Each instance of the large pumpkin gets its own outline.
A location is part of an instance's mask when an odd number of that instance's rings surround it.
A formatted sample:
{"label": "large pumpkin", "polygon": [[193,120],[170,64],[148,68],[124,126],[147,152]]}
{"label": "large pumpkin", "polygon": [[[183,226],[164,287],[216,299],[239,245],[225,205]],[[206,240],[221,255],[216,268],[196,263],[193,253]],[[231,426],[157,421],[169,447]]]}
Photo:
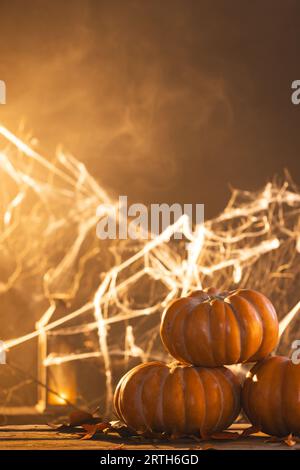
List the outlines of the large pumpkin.
{"label": "large pumpkin", "polygon": [[227,293],[223,293],[211,288],[206,291],[196,291],[188,296],[173,301],[163,314],[161,326],[161,338],[166,348],[173,357],[181,362],[208,367],[213,367],[245,362],[254,362],[267,356],[276,346],[278,339],[278,319],[272,303],[262,294],[253,290],[245,289],[240,289]]}
{"label": "large pumpkin", "polygon": [[120,381],[115,392],[114,401],[115,409],[118,417],[130,427],[137,431],[144,432],[164,432],[170,434],[200,434],[204,436],[226,429],[234,421],[240,410],[240,385],[238,380],[230,370],[223,367],[212,369],[208,369],[177,364],[168,365],[161,362],[150,362],[136,367],[128,372]]}
{"label": "large pumpkin", "polygon": [[253,425],[261,426],[262,431],[268,434],[279,436],[285,436],[291,433],[300,434],[300,365],[293,364],[291,360],[285,357],[275,356],[266,359],[253,367],[244,384],[242,395],[242,400],[244,411]]}

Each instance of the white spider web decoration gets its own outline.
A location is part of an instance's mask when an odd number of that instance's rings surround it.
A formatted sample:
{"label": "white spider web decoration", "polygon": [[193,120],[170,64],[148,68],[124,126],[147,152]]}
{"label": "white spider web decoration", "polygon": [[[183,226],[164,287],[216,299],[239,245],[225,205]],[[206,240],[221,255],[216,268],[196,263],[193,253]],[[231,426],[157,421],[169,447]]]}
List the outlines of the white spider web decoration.
{"label": "white spider web decoration", "polygon": [[[46,159],[35,150],[35,141],[29,138],[21,140],[4,127],[0,127],[3,145],[0,151],[0,259],[1,265],[0,296],[14,289],[19,292],[29,293],[33,313],[19,322],[18,337],[4,338],[8,359],[13,349],[37,338],[40,346],[40,376],[46,380],[46,371],[49,367],[97,360],[105,381],[104,399],[107,414],[111,408],[115,380],[129,367],[132,360],[139,361],[168,358],[159,341],[160,315],[169,301],[192,290],[213,285],[226,290],[241,286],[260,290],[272,300],[279,314],[281,339],[279,351],[289,354],[292,340],[299,339],[299,319],[295,318],[300,307],[298,287],[300,271],[300,193],[288,179],[282,183],[270,182],[259,192],[233,190],[231,199],[225,209],[218,217],[206,221],[191,232],[188,219],[185,214],[153,240],[100,240],[96,238],[97,208],[102,204],[117,204],[88,172],[83,164],[70,155],[59,150],[53,161]],[[57,338],[71,341],[68,351],[48,351],[44,344]],[[7,404],[14,393],[22,393],[22,389],[31,379],[24,379],[18,384],[1,391]],[[178,241],[171,239],[174,232],[183,232],[184,240]]]}

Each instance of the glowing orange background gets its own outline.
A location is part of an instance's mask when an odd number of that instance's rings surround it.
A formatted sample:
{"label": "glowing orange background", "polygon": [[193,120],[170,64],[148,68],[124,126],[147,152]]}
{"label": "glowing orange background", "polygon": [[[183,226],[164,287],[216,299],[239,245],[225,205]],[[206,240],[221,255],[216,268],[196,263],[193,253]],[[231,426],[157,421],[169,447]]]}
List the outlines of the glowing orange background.
{"label": "glowing orange background", "polygon": [[17,130],[21,117],[26,120],[27,126],[41,141],[49,155],[59,141],[86,163],[91,173],[97,176],[104,186],[119,194],[128,194],[131,200],[145,202],[205,202],[207,216],[213,216],[224,207],[229,195],[228,185],[251,189],[259,188],[276,173],[287,167],[296,181],[300,179],[300,141],[299,126],[300,108],[291,104],[291,82],[299,77],[299,28],[300,4],[295,0],[234,1],[150,0],[75,0],[71,1],[1,0],[0,7],[1,26],[0,35],[0,78],[7,82],[8,104],[0,108],[0,120],[12,130]]}

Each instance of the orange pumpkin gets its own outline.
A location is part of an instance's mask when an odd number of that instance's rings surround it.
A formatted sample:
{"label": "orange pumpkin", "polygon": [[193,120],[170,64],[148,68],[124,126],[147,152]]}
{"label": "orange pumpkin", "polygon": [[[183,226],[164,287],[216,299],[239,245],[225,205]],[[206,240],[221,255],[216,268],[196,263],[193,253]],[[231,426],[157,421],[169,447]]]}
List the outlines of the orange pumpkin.
{"label": "orange pumpkin", "polygon": [[204,436],[226,429],[234,421],[240,410],[240,385],[238,380],[230,370],[223,367],[212,369],[208,369],[177,364],[168,365],[161,362],[150,362],[136,367],[129,371],[120,381],[115,392],[114,401],[115,409],[119,418],[134,430],[142,432],[164,432],[170,434],[200,434]]}
{"label": "orange pumpkin", "polygon": [[254,362],[267,356],[276,346],[278,339],[278,319],[272,303],[262,294],[253,290],[245,289],[240,289],[227,293],[222,293],[212,288],[205,291],[196,291],[188,296],[175,300],[164,312],[161,325],[161,338],[166,348],[173,357],[181,362],[200,366],[211,367],[246,362]]}
{"label": "orange pumpkin", "polygon": [[300,434],[300,365],[293,364],[291,360],[285,357],[275,356],[266,359],[253,367],[244,384],[242,395],[242,403],[244,411],[253,425],[261,427],[262,431],[268,434],[279,436],[285,436],[291,433]]}

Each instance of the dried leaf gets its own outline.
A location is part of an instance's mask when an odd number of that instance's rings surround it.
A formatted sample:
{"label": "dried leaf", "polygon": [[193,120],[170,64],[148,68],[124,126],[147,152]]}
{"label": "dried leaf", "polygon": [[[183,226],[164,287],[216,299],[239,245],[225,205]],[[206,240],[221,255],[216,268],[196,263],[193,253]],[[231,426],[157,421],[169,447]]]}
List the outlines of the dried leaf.
{"label": "dried leaf", "polygon": [[92,414],[89,413],[84,411],[79,410],[71,413],[69,417],[69,425],[72,427],[79,426],[83,424],[92,422],[95,419]]}
{"label": "dried leaf", "polygon": [[63,424],[47,423],[47,424],[52,430],[57,432],[58,433],[78,433],[78,428],[72,427],[68,424],[64,423]]}
{"label": "dried leaf", "polygon": [[112,450],[116,450],[123,449],[125,446],[125,444],[123,443],[120,444],[115,446],[110,449]]}
{"label": "dried leaf", "polygon": [[91,427],[90,431],[86,433],[86,434],[81,437],[81,440],[89,440],[93,438],[96,433],[96,426],[94,425],[90,425]]}
{"label": "dried leaf", "polygon": [[113,432],[114,432],[120,435],[120,437],[127,438],[133,437],[137,437],[139,435],[134,430],[126,425],[120,421],[114,421],[110,422],[110,431]]}
{"label": "dried leaf", "polygon": [[101,422],[103,423],[87,424],[83,424],[82,426],[86,433],[81,439],[83,440],[87,440],[92,438],[94,437],[96,433],[100,432],[101,433],[106,429],[110,428],[110,424],[106,422]]}
{"label": "dried leaf", "polygon": [[289,436],[283,437],[272,436],[266,440],[265,441],[265,442],[274,443],[283,443],[291,447],[295,446],[299,441],[300,443],[300,439],[292,434],[287,435]]}
{"label": "dried leaf", "polygon": [[48,425],[48,426],[54,430],[56,430],[63,425],[59,425],[56,423],[52,423],[50,422],[46,424]]}
{"label": "dried leaf", "polygon": [[290,447],[292,447],[296,445],[297,441],[293,436],[294,435],[290,434],[287,436],[288,437],[284,439],[284,443]]}
{"label": "dried leaf", "polygon": [[240,436],[241,438],[245,438],[253,434],[257,433],[261,431],[261,426],[257,425],[255,426],[251,426],[245,429]]}

